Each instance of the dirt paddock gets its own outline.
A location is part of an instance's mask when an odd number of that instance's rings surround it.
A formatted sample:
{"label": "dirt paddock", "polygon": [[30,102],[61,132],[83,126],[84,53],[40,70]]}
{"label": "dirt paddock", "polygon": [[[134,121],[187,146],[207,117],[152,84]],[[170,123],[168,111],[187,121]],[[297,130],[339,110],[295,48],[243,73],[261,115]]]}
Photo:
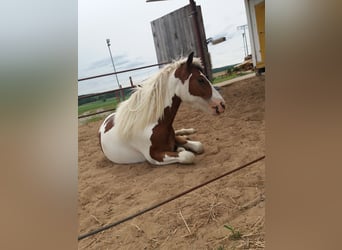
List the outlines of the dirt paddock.
{"label": "dirt paddock", "polygon": [[[198,132],[190,137],[203,143],[206,152],[196,156],[195,163],[191,165],[176,164],[157,167],[146,163],[127,165],[114,164],[106,159],[99,148],[97,133],[101,121],[79,125],[79,234],[83,234],[128,216],[224,173],[265,154],[265,122],[264,118],[265,90],[265,80],[263,76],[246,79],[224,87],[220,91],[226,102],[227,111],[218,117],[196,111],[182,104],[175,119],[174,128],[195,128]],[[79,241],[79,249],[227,249],[259,249],[265,247],[265,162],[261,161],[240,171],[225,177],[158,208],[112,228]],[[231,226],[243,236],[237,240],[230,237],[231,232],[224,225]]]}

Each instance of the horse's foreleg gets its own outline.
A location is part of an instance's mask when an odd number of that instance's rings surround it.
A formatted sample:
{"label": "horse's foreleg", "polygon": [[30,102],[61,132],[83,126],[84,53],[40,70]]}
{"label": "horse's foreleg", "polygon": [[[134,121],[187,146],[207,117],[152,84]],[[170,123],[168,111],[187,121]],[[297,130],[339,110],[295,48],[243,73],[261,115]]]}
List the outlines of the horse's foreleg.
{"label": "horse's foreleg", "polygon": [[196,133],[196,130],[193,128],[186,129],[182,128],[184,129],[176,130],[175,133],[176,137],[178,135],[182,136],[183,135],[188,135]]}
{"label": "horse's foreleg", "polygon": [[151,159],[146,159],[151,163],[157,165],[165,165],[175,163],[189,164],[193,163],[195,156],[192,152],[184,150],[182,150],[178,152],[165,151],[167,152],[161,151],[157,151],[151,152]]}
{"label": "horse's foreleg", "polygon": [[193,141],[189,140],[183,136],[175,136],[176,143],[178,147],[181,147],[192,151],[198,154],[200,154],[204,152],[204,149],[202,143],[198,141]]}

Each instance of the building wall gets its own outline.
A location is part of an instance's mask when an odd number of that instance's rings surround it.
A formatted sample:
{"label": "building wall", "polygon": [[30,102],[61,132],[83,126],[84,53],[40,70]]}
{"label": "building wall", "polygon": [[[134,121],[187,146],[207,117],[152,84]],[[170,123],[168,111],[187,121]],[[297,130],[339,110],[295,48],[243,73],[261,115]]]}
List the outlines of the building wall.
{"label": "building wall", "polygon": [[264,0],[245,0],[245,5],[249,29],[250,42],[251,46],[252,54],[253,65],[256,66],[258,62],[263,62],[260,51],[260,45],[258,32],[257,25],[255,10],[254,6],[262,2],[264,2]]}

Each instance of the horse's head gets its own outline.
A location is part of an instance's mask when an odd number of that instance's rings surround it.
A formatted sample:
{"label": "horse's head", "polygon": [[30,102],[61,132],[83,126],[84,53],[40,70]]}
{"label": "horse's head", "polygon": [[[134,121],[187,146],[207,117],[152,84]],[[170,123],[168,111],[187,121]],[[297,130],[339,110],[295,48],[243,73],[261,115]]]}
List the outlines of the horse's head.
{"label": "horse's head", "polygon": [[186,62],[182,63],[179,68],[175,72],[175,77],[180,80],[178,85],[176,88],[176,93],[181,99],[183,101],[190,104],[194,107],[214,114],[219,114],[224,112],[225,108],[225,102],[223,98],[218,91],[214,88],[212,84],[207,78],[204,74],[199,59],[195,59],[196,61],[193,60],[193,51],[189,56]]}

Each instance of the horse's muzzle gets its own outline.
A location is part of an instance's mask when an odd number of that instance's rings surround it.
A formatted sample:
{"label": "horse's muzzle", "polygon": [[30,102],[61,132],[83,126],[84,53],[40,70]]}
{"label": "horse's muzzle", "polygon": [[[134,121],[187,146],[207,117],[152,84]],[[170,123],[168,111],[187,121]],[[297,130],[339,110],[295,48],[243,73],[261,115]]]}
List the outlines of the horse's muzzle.
{"label": "horse's muzzle", "polygon": [[218,115],[224,112],[225,110],[225,106],[224,102],[220,102],[214,106],[211,107],[214,109],[215,113],[216,114]]}

